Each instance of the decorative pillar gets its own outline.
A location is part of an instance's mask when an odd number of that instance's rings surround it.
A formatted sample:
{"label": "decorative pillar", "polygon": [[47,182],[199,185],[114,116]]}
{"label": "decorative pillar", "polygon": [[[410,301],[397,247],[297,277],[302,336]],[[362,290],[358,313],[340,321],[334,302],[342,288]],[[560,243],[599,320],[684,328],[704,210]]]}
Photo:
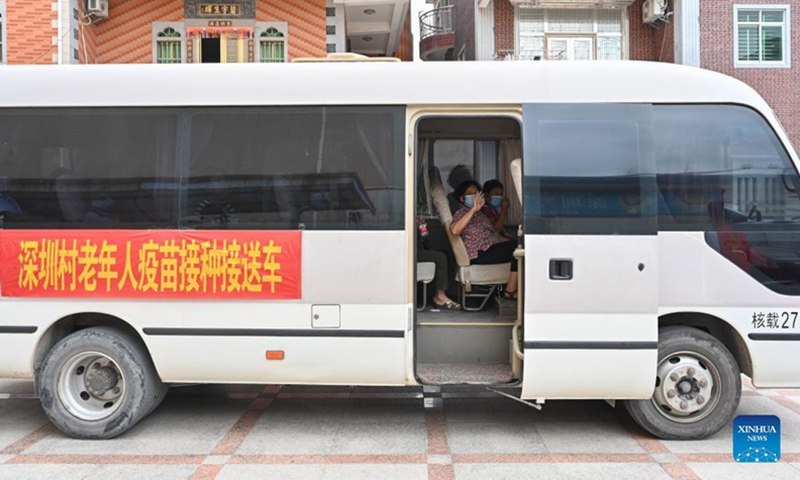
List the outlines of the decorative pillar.
{"label": "decorative pillar", "polygon": [[700,0],[674,0],[674,23],[675,32],[674,53],[675,63],[689,66],[700,67]]}

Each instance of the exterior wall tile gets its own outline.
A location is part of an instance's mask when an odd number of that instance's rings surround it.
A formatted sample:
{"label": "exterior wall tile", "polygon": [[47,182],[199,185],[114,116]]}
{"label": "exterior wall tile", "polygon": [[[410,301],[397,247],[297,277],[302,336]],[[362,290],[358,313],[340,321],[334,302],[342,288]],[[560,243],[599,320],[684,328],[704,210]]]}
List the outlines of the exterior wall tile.
{"label": "exterior wall tile", "polygon": [[414,43],[413,35],[411,31],[411,9],[409,8],[400,39],[394,56],[404,61],[414,61],[414,48],[413,41]]}
{"label": "exterior wall tile", "polygon": [[182,0],[117,0],[110,2],[109,18],[84,29],[84,31],[93,30],[84,34],[89,41],[94,37],[96,44],[94,58],[89,54],[88,63],[152,63],[152,23],[158,21],[168,22],[173,21],[182,21],[184,14],[184,5]]}
{"label": "exterior wall tile", "polygon": [[[629,31],[629,59],[640,61],[653,61],[656,42],[655,40],[657,31],[653,28],[647,25],[642,22],[642,5],[645,0],[638,0],[628,7]],[[664,48],[668,48],[665,44]]]}
{"label": "exterior wall tile", "polygon": [[512,4],[507,0],[494,0],[495,16],[495,48],[496,52],[507,51],[513,51],[515,48],[515,10]]}
{"label": "exterior wall tile", "polygon": [[315,57],[320,58],[326,56],[326,0],[258,0],[256,7],[256,16],[258,21],[280,21],[288,23],[289,37],[289,60],[300,57]]}
{"label": "exterior wall tile", "polygon": [[7,38],[7,64],[54,64],[53,57],[58,51],[58,46],[54,45],[52,39],[58,35],[58,29],[53,27],[58,17],[58,12],[53,10],[52,0],[6,0],[6,15],[5,22]]}

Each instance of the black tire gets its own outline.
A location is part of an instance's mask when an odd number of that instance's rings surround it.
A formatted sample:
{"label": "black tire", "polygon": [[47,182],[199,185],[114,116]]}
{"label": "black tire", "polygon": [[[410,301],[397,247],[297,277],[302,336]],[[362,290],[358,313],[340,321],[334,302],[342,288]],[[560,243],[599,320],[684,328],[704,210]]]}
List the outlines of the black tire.
{"label": "black tire", "polygon": [[[49,351],[35,380],[44,411],[53,423],[62,431],[72,437],[82,439],[108,439],[118,436],[131,428],[154,409],[167,393],[140,338],[126,332],[108,327],[92,327],[74,333],[64,338]],[[61,397],[59,386],[61,372],[74,357],[89,352],[98,352],[115,363],[124,380],[124,388],[117,400],[118,404],[110,415],[99,420],[89,420],[83,419],[70,412],[65,405],[65,399]]]}
{"label": "black tire", "polygon": [[151,407],[147,414],[148,415],[157,409],[161,404],[165,398],[168,393],[170,386],[167,384],[162,383],[158,394],[156,398],[152,403]]}
{"label": "black tire", "polygon": [[659,333],[658,366],[680,352],[687,352],[700,355],[716,370],[718,377],[715,393],[715,405],[709,400],[706,405],[710,410],[702,411],[703,415],[696,420],[688,419],[683,422],[675,421],[665,409],[657,407],[655,399],[641,400],[624,400],[625,407],[635,422],[652,434],[663,439],[688,440],[707,438],[729,424],[738,407],[741,395],[741,378],[739,366],[731,353],[719,340],[707,333],[691,327],[676,326],[662,329]]}

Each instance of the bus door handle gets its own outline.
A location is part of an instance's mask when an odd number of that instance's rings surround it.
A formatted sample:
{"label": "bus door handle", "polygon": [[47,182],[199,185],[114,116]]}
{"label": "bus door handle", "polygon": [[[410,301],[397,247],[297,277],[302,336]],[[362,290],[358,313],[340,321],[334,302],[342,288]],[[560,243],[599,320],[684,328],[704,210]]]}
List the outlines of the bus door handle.
{"label": "bus door handle", "polygon": [[552,280],[562,281],[573,280],[573,261],[569,259],[551,259],[549,265],[549,278]]}

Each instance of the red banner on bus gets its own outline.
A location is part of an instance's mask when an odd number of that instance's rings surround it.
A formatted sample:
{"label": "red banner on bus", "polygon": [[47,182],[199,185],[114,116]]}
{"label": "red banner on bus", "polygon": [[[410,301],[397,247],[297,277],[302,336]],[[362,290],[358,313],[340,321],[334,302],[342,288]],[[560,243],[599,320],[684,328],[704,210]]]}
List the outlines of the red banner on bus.
{"label": "red banner on bus", "polygon": [[239,299],[300,299],[302,295],[302,231],[222,231],[62,230],[2,230],[0,234],[0,295],[7,297],[45,297]]}

